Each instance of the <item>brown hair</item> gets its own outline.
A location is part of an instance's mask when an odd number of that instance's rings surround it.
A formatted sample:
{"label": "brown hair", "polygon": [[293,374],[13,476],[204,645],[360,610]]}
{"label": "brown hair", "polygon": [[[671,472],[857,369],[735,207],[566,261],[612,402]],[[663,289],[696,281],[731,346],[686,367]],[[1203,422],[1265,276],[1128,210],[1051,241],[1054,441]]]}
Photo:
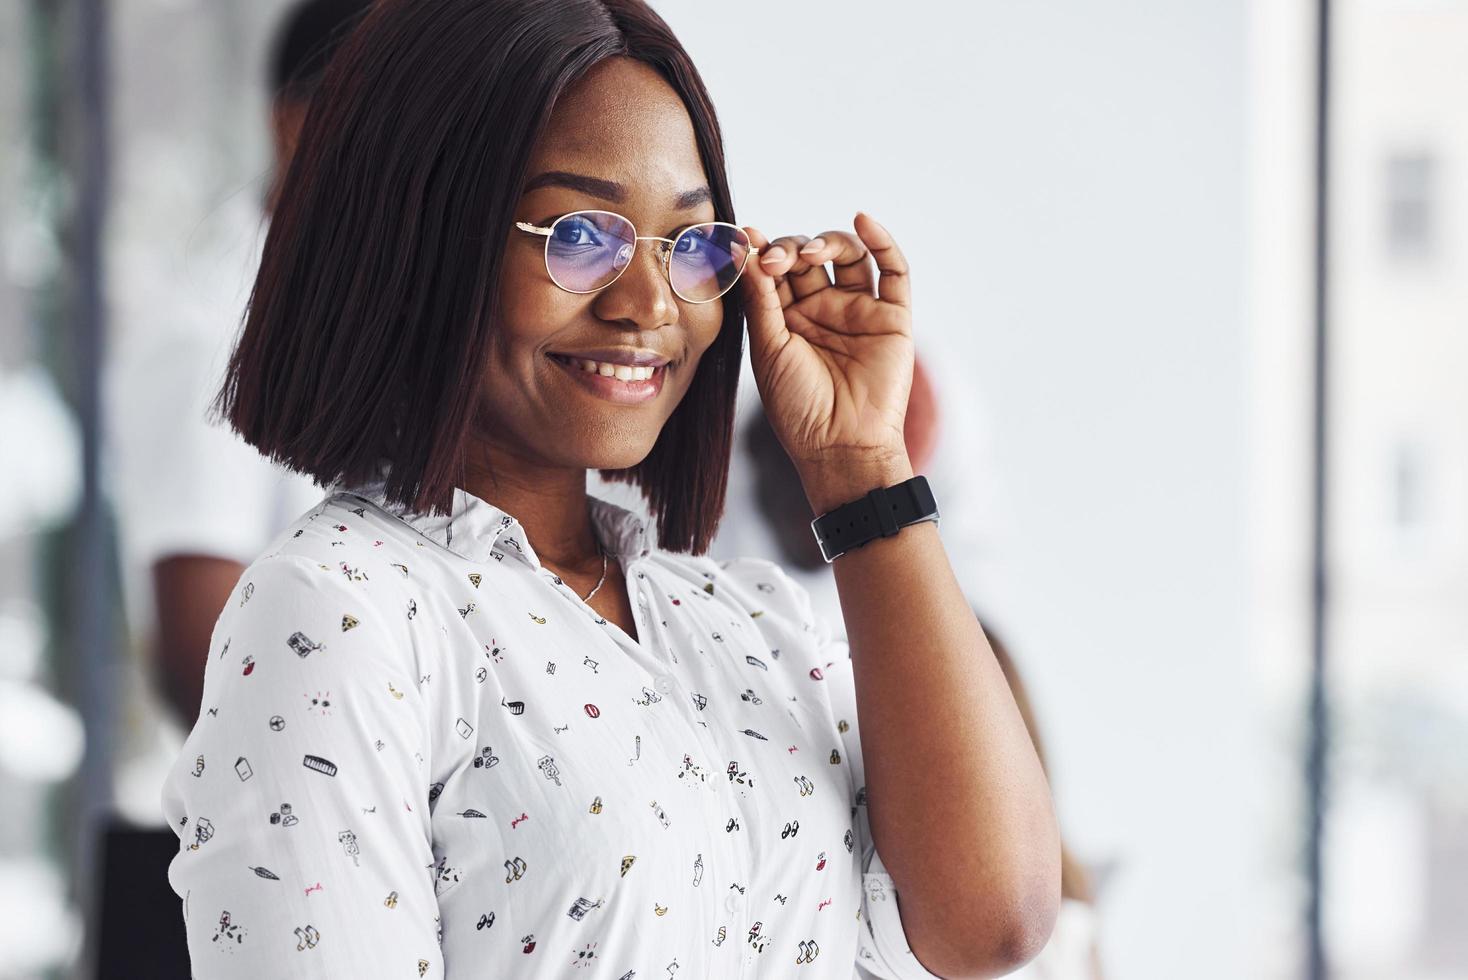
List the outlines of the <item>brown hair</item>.
{"label": "brown hair", "polygon": [[[244,325],[212,409],[248,442],[277,463],[311,476],[322,486],[371,478],[387,463],[386,495],[391,502],[444,514],[464,476],[469,437],[480,406],[479,386],[499,308],[502,235],[514,220],[528,160],[560,95],[599,61],[622,55],[649,64],[676,90],[688,111],[719,220],[735,222],[717,117],[696,68],[666,23],[641,0],[379,0],[333,57],[305,119],[299,147],[281,187]],[[605,478],[637,485],[646,497],[664,549],[704,553],[723,513],[745,316],[736,291],[725,295],[722,331],[701,360],[694,379],[646,458],[627,470],[602,471]]]}
{"label": "brown hair", "polygon": [[[1043,768],[1047,768],[1044,751],[1030,700],[1013,660],[1004,644],[989,627],[985,627],[985,632],[995,656],[1007,681]],[[1094,905],[1095,897],[1089,875],[1083,866],[1062,842],[1061,849],[1062,897]]]}

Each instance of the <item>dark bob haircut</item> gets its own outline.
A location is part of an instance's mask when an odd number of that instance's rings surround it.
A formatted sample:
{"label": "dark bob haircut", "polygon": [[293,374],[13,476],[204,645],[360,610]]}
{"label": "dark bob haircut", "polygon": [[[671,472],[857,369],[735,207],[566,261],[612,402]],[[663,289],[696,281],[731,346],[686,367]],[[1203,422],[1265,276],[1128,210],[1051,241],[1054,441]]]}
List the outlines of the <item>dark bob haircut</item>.
{"label": "dark bob haircut", "polygon": [[[419,512],[446,513],[465,476],[469,439],[479,412],[482,372],[500,307],[501,246],[525,182],[527,162],[560,95],[595,64],[614,56],[630,57],[654,68],[680,96],[691,119],[718,220],[735,222],[719,126],[703,81],[668,25],[641,0],[380,0],[337,51],[305,118],[298,150],[285,176],[243,326],[212,411],[274,462],[314,478],[323,487],[369,479],[387,465],[387,500]],[[601,471],[606,478],[639,487],[655,520],[661,548],[704,554],[723,513],[742,348],[744,310],[735,290],[725,295],[721,330],[647,457],[629,469]]]}

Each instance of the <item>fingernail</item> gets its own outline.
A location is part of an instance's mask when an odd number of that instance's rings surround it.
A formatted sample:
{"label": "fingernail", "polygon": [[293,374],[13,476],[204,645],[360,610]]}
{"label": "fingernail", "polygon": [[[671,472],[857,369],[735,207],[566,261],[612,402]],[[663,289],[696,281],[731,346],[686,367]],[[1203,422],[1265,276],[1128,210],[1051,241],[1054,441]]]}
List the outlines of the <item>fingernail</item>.
{"label": "fingernail", "polygon": [[799,250],[803,254],[808,254],[816,252],[824,248],[827,242],[822,238],[818,237],[813,239]]}
{"label": "fingernail", "polygon": [[786,252],[783,246],[776,245],[761,253],[761,263],[772,263],[780,261],[786,257]]}

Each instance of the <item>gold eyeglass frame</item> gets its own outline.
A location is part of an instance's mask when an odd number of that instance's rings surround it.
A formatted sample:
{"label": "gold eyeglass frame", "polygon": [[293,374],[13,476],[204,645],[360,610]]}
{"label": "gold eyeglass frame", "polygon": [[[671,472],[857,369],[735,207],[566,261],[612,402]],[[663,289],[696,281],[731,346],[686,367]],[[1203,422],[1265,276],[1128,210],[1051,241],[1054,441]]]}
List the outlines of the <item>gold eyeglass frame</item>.
{"label": "gold eyeglass frame", "polygon": [[[541,227],[526,221],[516,221],[515,226],[524,232],[545,237],[543,256],[548,276],[557,287],[574,294],[586,295],[597,292],[615,283],[626,270],[631,267],[637,242],[645,240],[665,243],[661,265],[664,276],[679,299],[690,304],[702,304],[712,302],[722,297],[737,283],[748,265],[750,257],[758,254],[758,248],[750,244],[740,268],[729,284],[714,297],[704,300],[695,300],[684,297],[671,280],[670,261],[676,241],[693,228],[723,226],[736,229],[748,239],[748,234],[739,226],[732,223],[719,221],[693,223],[679,230],[678,238],[670,239],[659,236],[641,236],[636,234],[636,226],[629,218],[616,212],[599,209],[582,209],[559,216],[548,227]],[[570,289],[557,282],[550,268],[549,246],[553,230],[562,220],[582,214],[606,214],[626,222],[634,233],[633,254],[611,280],[589,291]]]}

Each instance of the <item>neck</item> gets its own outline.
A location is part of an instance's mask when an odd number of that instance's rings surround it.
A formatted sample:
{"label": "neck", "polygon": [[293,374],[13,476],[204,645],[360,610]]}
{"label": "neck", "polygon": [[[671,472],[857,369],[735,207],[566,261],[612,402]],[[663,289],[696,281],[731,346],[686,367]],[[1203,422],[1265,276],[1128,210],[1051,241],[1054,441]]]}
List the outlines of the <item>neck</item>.
{"label": "neck", "polygon": [[599,571],[602,559],[590,517],[584,468],[551,467],[519,458],[506,450],[486,447],[478,456],[480,465],[471,465],[467,473],[465,490],[507,512],[519,521],[531,546],[542,562],[558,570]]}

